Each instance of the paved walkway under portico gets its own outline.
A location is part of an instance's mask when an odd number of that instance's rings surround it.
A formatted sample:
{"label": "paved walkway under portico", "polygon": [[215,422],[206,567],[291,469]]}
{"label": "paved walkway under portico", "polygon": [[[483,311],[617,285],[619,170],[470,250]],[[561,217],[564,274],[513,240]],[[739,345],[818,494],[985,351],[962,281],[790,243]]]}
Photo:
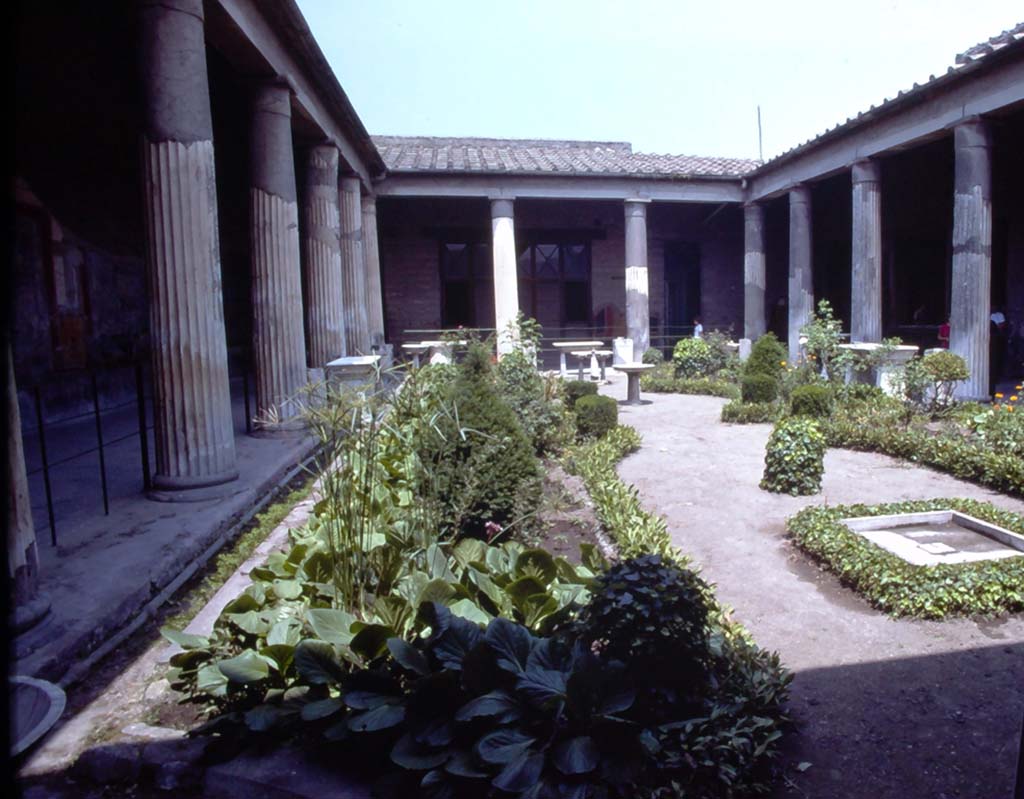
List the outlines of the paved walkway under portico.
{"label": "paved walkway under portico", "polygon": [[[788,739],[787,760],[814,764],[777,792],[779,796],[840,797],[1011,797],[1024,705],[1024,616],[992,620],[955,619],[942,622],[892,619],[872,608],[830,574],[820,570],[785,538],[785,519],[810,504],[876,503],[949,496],[980,498],[1016,512],[1024,512],[1024,503],[942,474],[881,455],[840,450],[827,452],[822,493],[799,498],[771,494],[758,489],[770,425],[725,425],[718,420],[723,400],[710,397],[643,393],[647,406],[620,406],[620,422],[634,427],[645,437],[642,448],[619,465],[621,479],[636,486],[644,507],[665,517],[674,543],[687,553],[761,646],[778,651],[795,676],[790,707],[799,731]],[[601,392],[623,400],[626,381],[620,376]]]}

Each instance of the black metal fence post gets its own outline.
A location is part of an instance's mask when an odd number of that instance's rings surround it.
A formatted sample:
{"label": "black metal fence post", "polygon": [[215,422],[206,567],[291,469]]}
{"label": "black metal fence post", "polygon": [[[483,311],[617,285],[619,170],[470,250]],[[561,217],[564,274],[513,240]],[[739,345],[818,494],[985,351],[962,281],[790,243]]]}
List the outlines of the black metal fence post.
{"label": "black metal fence post", "polygon": [[36,412],[45,491],[49,524],[51,535],[51,544],[56,547],[57,543],[51,485],[49,477],[49,468],[46,448],[40,389],[36,385],[34,392],[35,408]]}
{"label": "black metal fence post", "polygon": [[151,477],[149,455],[147,423],[147,416],[145,402],[145,390],[142,361],[136,361],[135,366],[136,393],[141,456],[144,490],[149,491],[151,487]]}
{"label": "black metal fence post", "polygon": [[102,492],[104,508],[104,514],[109,516],[109,501],[102,428],[98,394],[98,387],[95,372],[90,373],[93,402],[94,415],[96,428]]}

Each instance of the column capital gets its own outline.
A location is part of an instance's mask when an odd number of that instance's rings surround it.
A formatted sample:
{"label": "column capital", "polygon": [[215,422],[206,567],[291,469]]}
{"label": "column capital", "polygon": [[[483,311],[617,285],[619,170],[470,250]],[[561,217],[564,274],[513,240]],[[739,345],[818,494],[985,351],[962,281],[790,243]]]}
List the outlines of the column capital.
{"label": "column capital", "polygon": [[755,202],[743,204],[744,217],[746,221],[762,221],[764,216],[764,207],[761,203]]}
{"label": "column capital", "polygon": [[788,192],[790,205],[799,204],[810,204],[811,200],[811,189],[809,185],[804,183],[800,183],[793,186]]}
{"label": "column capital", "polygon": [[492,219],[503,218],[514,218],[514,201],[511,199],[490,198],[491,208],[491,215]]}
{"label": "column capital", "polygon": [[626,217],[637,217],[646,218],[647,208],[651,201],[648,199],[643,199],[629,198],[624,201],[624,209]]}
{"label": "column capital", "polygon": [[362,213],[365,215],[371,214],[375,216],[377,212],[376,199],[377,199],[375,194],[367,194],[362,196]]}
{"label": "column capital", "polygon": [[956,148],[974,147],[987,149],[992,147],[991,126],[987,120],[979,116],[973,116],[955,125],[953,129],[954,133],[954,144]]}
{"label": "column capital", "polygon": [[876,183],[881,181],[881,165],[879,161],[872,159],[863,159],[853,163],[851,169],[851,179],[853,183]]}

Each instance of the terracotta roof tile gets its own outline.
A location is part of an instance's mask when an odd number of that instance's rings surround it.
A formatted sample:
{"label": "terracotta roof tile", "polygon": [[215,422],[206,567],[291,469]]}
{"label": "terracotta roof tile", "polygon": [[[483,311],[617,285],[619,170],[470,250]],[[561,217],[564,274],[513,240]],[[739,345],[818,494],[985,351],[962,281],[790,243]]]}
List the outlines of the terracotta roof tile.
{"label": "terracotta roof tile", "polygon": [[374,141],[389,170],[393,172],[479,172],[509,174],[555,174],[676,177],[738,177],[758,166],[759,162],[746,159],[714,158],[692,156],[633,153],[630,143],[581,141],[375,136]]}

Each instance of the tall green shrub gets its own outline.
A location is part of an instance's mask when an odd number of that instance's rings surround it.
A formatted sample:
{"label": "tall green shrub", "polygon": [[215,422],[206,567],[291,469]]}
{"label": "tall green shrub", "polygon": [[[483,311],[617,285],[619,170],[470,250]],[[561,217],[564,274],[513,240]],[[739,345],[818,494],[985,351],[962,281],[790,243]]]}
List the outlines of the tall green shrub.
{"label": "tall green shrub", "polygon": [[815,494],[820,490],[823,473],[823,459],[826,448],[826,439],[817,422],[806,417],[792,417],[783,420],[775,426],[767,444],[764,475],[760,485],[762,489],[775,493],[787,493],[795,496]]}
{"label": "tall green shrub", "polygon": [[441,465],[444,493],[452,525],[462,534],[482,538],[488,521],[503,527],[521,520],[535,508],[540,494],[540,471],[533,447],[511,407],[502,399],[494,383],[489,348],[479,342],[470,346],[452,387],[457,419],[448,419],[444,432],[446,440],[455,442],[450,457]]}
{"label": "tall green shrub", "polygon": [[796,387],[791,394],[791,413],[795,416],[806,416],[818,418],[827,418],[831,413],[833,405],[833,399],[831,390],[827,385],[815,384],[810,384]]}
{"label": "tall green shrub", "polygon": [[744,375],[759,374],[768,375],[778,379],[784,370],[787,357],[786,350],[773,333],[769,332],[758,338],[752,347],[751,353],[744,366]]}

